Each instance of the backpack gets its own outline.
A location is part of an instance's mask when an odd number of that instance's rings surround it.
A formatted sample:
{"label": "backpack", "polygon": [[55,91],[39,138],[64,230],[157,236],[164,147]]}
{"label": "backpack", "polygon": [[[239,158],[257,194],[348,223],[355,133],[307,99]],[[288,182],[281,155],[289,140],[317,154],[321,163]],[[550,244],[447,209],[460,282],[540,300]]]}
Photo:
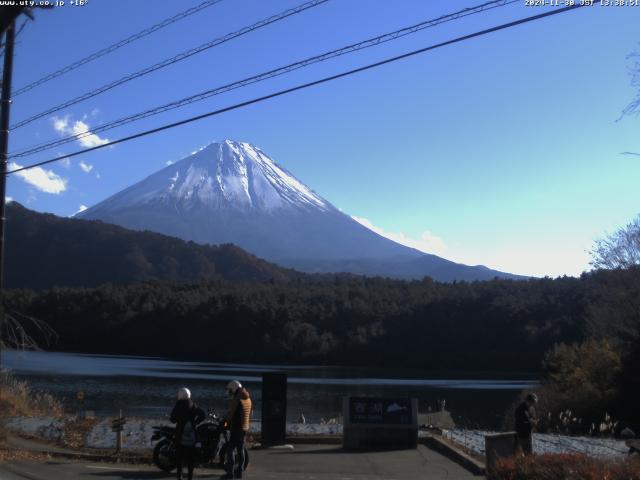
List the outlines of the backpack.
{"label": "backpack", "polygon": [[180,441],[180,445],[187,447],[192,447],[196,444],[197,440],[196,435],[196,431],[192,420],[190,420],[185,423],[182,433]]}

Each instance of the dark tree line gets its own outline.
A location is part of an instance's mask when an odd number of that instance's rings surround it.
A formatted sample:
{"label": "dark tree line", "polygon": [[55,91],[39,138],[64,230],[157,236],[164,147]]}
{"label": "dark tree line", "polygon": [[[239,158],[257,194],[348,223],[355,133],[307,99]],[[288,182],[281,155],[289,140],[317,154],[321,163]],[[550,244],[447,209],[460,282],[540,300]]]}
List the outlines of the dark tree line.
{"label": "dark tree line", "polygon": [[[617,287],[611,278],[623,273],[597,272],[577,278],[540,279],[525,281],[496,280],[487,282],[438,283],[428,279],[410,282],[376,278],[336,278],[331,281],[272,283],[214,281],[188,285],[157,283],[129,285],[106,285],[92,289],[56,288],[44,291],[12,290],[6,296],[7,308],[25,313],[49,323],[60,334],[54,349],[85,352],[151,355],[218,361],[249,362],[314,362],[319,363],[409,366],[436,371],[539,371],[544,354],[556,343],[582,342],[599,325],[619,324],[624,305],[605,301]],[[636,292],[640,285],[634,274]]]}

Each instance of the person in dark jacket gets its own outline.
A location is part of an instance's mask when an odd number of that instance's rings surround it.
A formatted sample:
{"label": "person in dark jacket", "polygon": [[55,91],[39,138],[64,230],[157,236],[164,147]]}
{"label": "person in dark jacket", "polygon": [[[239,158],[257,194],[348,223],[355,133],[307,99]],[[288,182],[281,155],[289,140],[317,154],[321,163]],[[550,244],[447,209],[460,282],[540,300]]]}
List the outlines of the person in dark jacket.
{"label": "person in dark jacket", "polygon": [[186,464],[188,472],[188,480],[192,480],[193,476],[194,466],[195,451],[199,443],[197,437],[196,426],[205,419],[205,414],[203,410],[197,407],[195,403],[191,400],[191,394],[189,389],[183,387],[179,389],[177,396],[177,401],[171,413],[170,420],[172,423],[176,423],[175,438],[177,469],[177,479],[182,480],[182,467]]}
{"label": "person in dark jacket", "polygon": [[532,393],[527,395],[525,401],[518,406],[515,411],[515,428],[517,436],[517,447],[524,455],[528,455],[532,454],[532,435],[533,429],[537,426],[538,420],[536,415],[535,406],[538,400],[537,395]]}
{"label": "person in dark jacket", "polygon": [[227,479],[242,478],[243,467],[245,460],[244,456],[245,440],[246,434],[249,429],[252,406],[251,398],[248,391],[236,380],[232,380],[227,385],[227,390],[228,394],[231,399],[229,410],[225,417],[230,427],[230,436],[227,448],[227,474],[221,477]]}

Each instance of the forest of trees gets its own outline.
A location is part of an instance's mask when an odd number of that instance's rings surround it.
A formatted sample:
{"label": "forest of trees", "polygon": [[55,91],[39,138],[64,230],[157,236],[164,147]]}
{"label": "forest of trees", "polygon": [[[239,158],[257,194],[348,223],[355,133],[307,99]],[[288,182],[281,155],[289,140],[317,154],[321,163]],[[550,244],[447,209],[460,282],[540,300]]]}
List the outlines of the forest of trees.
{"label": "forest of trees", "polygon": [[[308,362],[340,364],[401,365],[440,371],[539,371],[545,353],[557,342],[579,342],[602,325],[621,321],[626,314],[625,303],[609,300],[624,272],[601,271],[578,278],[540,279],[524,281],[498,280],[483,282],[445,284],[427,280],[410,282],[375,278],[339,278],[323,282],[293,281],[285,284],[217,281],[186,285],[155,283],[128,285],[107,285],[92,289],[56,288],[44,291],[14,290],[7,292],[5,303],[9,310],[32,316],[49,323],[59,335],[52,349],[87,352],[153,355],[216,361]],[[640,287],[640,276],[629,274],[637,292]]]}

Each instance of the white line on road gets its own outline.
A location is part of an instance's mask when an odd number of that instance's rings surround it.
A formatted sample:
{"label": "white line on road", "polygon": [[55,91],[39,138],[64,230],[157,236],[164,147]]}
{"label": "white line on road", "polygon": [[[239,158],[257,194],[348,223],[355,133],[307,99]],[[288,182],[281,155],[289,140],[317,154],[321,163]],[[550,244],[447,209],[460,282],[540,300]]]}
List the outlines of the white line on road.
{"label": "white line on road", "polygon": [[116,467],[98,466],[90,465],[86,465],[86,468],[100,469],[109,470],[124,471],[128,471],[131,469],[125,469]]}

